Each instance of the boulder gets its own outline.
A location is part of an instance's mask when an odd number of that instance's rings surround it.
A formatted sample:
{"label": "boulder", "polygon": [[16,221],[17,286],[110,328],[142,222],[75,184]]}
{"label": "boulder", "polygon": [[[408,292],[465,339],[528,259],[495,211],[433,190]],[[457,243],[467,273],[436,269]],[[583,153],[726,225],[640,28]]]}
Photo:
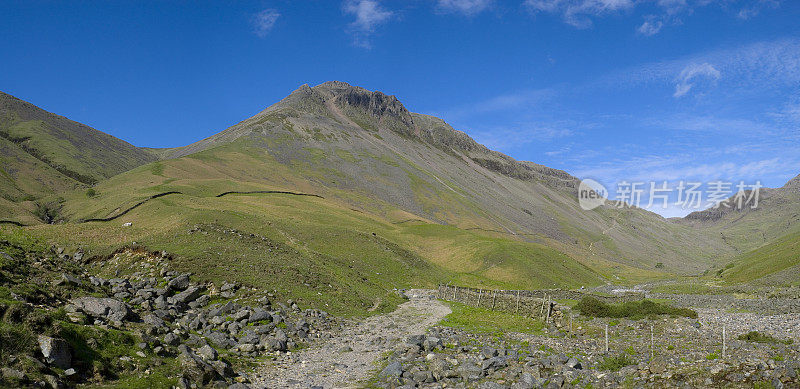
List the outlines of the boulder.
{"label": "boulder", "polygon": [[190,287],[183,291],[168,299],[175,303],[181,303],[185,304],[194,300],[197,299],[202,291],[202,287],[195,286],[194,287]]}
{"label": "boulder", "polygon": [[65,340],[41,335],[39,335],[38,340],[41,352],[45,359],[45,361],[53,366],[63,369],[68,369],[71,365],[71,359],[70,346]]}
{"label": "boulder", "polygon": [[64,273],[63,273],[60,278],[60,279],[56,281],[56,285],[63,285],[76,286],[81,285],[81,280],[70,274]]}
{"label": "boulder", "polygon": [[578,370],[582,369],[582,366],[579,360],[573,357],[570,357],[566,364],[567,367],[572,368]]}
{"label": "boulder", "polygon": [[501,357],[493,357],[486,360],[482,362],[482,369],[485,371],[495,371],[499,370],[503,368],[507,365],[506,361]]}
{"label": "boulder", "polygon": [[189,282],[190,282],[188,274],[183,274],[169,281],[167,285],[170,290],[174,290],[181,291],[186,290],[189,286]]}
{"label": "boulder", "polygon": [[247,322],[252,323],[257,322],[265,320],[271,320],[271,316],[268,311],[258,308],[253,311],[250,315]]}
{"label": "boulder", "polygon": [[208,317],[213,317],[220,316],[224,314],[228,313],[234,310],[236,306],[233,301],[229,301],[224,304],[218,306],[212,309],[208,313]]}
{"label": "boulder", "polygon": [[206,344],[197,350],[197,354],[205,360],[208,361],[216,360],[218,356],[217,351],[213,348],[210,346]]}
{"label": "boulder", "polygon": [[163,338],[163,343],[170,346],[175,346],[180,343],[180,339],[176,334],[172,333],[167,333]]}
{"label": "boulder", "polygon": [[398,360],[389,364],[380,372],[379,377],[400,377],[403,373],[402,365]]}
{"label": "boulder", "polygon": [[199,386],[205,385],[217,378],[217,374],[213,367],[195,354],[185,345],[180,345],[178,348],[179,352],[178,361],[181,370],[184,376],[189,379],[189,381]]}
{"label": "boulder", "polygon": [[0,368],[0,377],[9,380],[23,380],[25,377],[25,373],[21,371],[12,368],[6,367],[2,367],[4,368]]}
{"label": "boulder", "polygon": [[221,332],[214,331],[206,335],[206,338],[213,344],[218,347],[225,348],[230,348],[234,344],[227,335]]}
{"label": "boulder", "polygon": [[130,310],[124,302],[111,298],[83,297],[82,297],[71,300],[71,303],[79,309],[88,314],[97,317],[105,318],[112,321],[121,322],[130,317]]}

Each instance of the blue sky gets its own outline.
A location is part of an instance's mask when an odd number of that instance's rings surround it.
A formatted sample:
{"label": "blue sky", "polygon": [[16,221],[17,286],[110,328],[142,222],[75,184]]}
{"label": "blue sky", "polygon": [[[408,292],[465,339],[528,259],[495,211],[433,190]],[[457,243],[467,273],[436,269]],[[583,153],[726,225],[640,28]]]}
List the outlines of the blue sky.
{"label": "blue sky", "polygon": [[[488,146],[518,158],[561,169],[583,178],[595,178],[611,189],[621,181],[746,181],[776,187],[800,172],[800,1],[736,0],[397,0],[294,1],[272,0],[225,2],[183,1],[131,2],[6,0],[0,6],[0,90],[143,147],[177,147],[214,134],[277,101],[301,84],[340,80],[398,96],[410,110],[436,115]],[[667,216],[683,215],[689,211],[674,207],[652,210]]]}

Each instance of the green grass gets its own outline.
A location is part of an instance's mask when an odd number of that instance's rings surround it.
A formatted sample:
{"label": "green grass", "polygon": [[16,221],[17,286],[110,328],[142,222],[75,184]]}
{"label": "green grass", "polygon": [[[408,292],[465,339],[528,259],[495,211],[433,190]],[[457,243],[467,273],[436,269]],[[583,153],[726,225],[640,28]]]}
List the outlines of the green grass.
{"label": "green grass", "polygon": [[776,338],[768,334],[761,333],[757,331],[751,331],[745,334],[739,335],[737,339],[743,341],[759,343],[773,343],[792,344],[794,340],[788,339],[784,340]]}
{"label": "green grass", "polygon": [[445,302],[450,306],[452,313],[448,314],[439,324],[444,326],[458,328],[474,333],[483,333],[502,334],[510,332],[529,333],[537,334],[541,333],[544,325],[541,321],[523,315],[519,315],[474,307],[459,303],[453,302]]}
{"label": "green grass", "polygon": [[[800,231],[785,236],[760,248],[753,250],[742,255],[728,268],[721,273],[723,280],[729,283],[738,283],[749,282],[800,265]],[[800,285],[800,281],[795,277],[790,277],[782,283],[790,285]]]}
{"label": "green grass", "polygon": [[597,369],[607,371],[618,371],[622,368],[628,366],[637,364],[637,362],[630,356],[626,354],[618,354],[620,355],[607,356],[598,364]]}
{"label": "green grass", "polygon": [[697,318],[697,312],[687,308],[677,308],[666,304],[654,302],[646,299],[641,301],[626,302],[619,304],[608,304],[592,297],[584,297],[575,307],[582,315],[594,317],[628,318],[636,320],[657,315],[683,316],[691,318]]}
{"label": "green grass", "polygon": [[[353,192],[312,186],[295,170],[272,160],[262,149],[243,146],[237,143],[174,160],[167,160],[140,167],[97,184],[95,197],[87,199],[84,190],[66,194],[62,213],[69,221],[111,216],[154,194],[175,190],[182,193],[151,200],[121,218],[109,222],[71,223],[38,226],[26,229],[50,242],[75,248],[83,247],[89,255],[105,255],[122,246],[135,243],[151,250],[165,250],[176,256],[172,264],[177,270],[194,272],[201,279],[215,282],[236,281],[266,291],[276,290],[279,298],[294,298],[302,305],[345,315],[362,315],[392,310],[401,300],[391,291],[395,288],[429,287],[448,282],[483,287],[525,289],[595,285],[601,281],[598,274],[561,252],[541,244],[521,241],[514,237],[476,230],[471,231],[429,222],[394,224],[393,220],[407,220],[415,216],[385,203],[365,198]],[[233,195],[216,199],[215,194],[231,191],[284,190],[323,195],[325,199],[276,194]],[[354,210],[352,203],[370,203],[367,211]],[[266,177],[281,184],[275,185],[253,177]],[[132,223],[132,227],[121,227],[126,222]]]}

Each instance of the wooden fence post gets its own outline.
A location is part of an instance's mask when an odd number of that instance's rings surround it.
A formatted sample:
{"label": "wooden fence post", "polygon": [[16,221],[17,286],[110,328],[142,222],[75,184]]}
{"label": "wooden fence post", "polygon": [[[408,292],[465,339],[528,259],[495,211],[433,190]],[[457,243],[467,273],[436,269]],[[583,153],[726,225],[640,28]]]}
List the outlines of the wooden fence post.
{"label": "wooden fence post", "polygon": [[543,300],[542,305],[540,311],[540,316],[543,317],[544,317],[544,309],[547,298],[547,297],[546,293],[543,297]]}
{"label": "wooden fence post", "polygon": [[722,346],[722,359],[724,360],[726,356],[726,328],[723,324],[722,333],[722,337],[723,341]]}
{"label": "wooden fence post", "polygon": [[516,306],[515,313],[517,313],[519,312],[520,296],[520,292],[518,289],[517,294]]}
{"label": "wooden fence post", "polygon": [[609,327],[607,323],[605,326],[605,353],[608,354],[609,350],[609,340],[608,329]]}
{"label": "wooden fence post", "polygon": [[492,303],[491,310],[494,310],[495,308],[496,298],[497,290],[493,291]]}
{"label": "wooden fence post", "polygon": [[480,289],[479,292],[478,298],[477,307],[480,307],[481,297],[482,293],[482,289]]}

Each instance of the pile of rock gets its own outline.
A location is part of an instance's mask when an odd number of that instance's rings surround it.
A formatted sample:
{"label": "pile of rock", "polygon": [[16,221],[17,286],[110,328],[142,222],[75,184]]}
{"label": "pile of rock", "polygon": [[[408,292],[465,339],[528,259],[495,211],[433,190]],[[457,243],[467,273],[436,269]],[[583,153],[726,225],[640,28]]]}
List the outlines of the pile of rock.
{"label": "pile of rock", "polygon": [[257,357],[265,354],[286,352],[296,347],[299,343],[330,336],[328,330],[333,327],[333,317],[322,311],[310,309],[300,310],[296,303],[290,300],[286,304],[278,303],[273,305],[268,295],[257,299],[254,304],[241,304],[235,298],[240,285],[225,282],[215,295],[205,292],[216,289],[211,285],[193,284],[188,273],[163,272],[163,277],[155,277],[138,274],[128,278],[105,279],[91,276],[89,282],[95,286],[110,288],[111,297],[81,297],[72,299],[66,309],[73,322],[122,327],[127,322],[145,323],[144,338],[148,340],[144,346],[160,356],[177,356],[183,369],[182,382],[187,385],[204,385],[228,382],[248,382],[247,376],[233,371],[230,364],[219,353],[235,357]]}
{"label": "pile of rock", "polygon": [[[542,336],[543,343],[521,342],[513,339],[470,333],[448,327],[433,327],[427,334],[414,336],[397,345],[387,358],[385,367],[377,374],[377,386],[389,388],[411,388],[472,387],[491,389],[508,388],[518,389],[527,388],[622,387],[629,385],[644,387],[670,387],[675,386],[708,387],[712,386],[751,387],[756,383],[769,383],[776,387],[798,387],[800,367],[795,359],[780,361],[774,359],[742,358],[730,358],[724,362],[706,361],[707,368],[694,368],[692,363],[683,363],[677,358],[658,356],[649,361],[638,362],[632,359],[630,364],[609,370],[601,363],[606,357],[598,350],[576,348],[571,352],[551,348]],[[582,340],[575,339],[564,343],[582,344]]]}

